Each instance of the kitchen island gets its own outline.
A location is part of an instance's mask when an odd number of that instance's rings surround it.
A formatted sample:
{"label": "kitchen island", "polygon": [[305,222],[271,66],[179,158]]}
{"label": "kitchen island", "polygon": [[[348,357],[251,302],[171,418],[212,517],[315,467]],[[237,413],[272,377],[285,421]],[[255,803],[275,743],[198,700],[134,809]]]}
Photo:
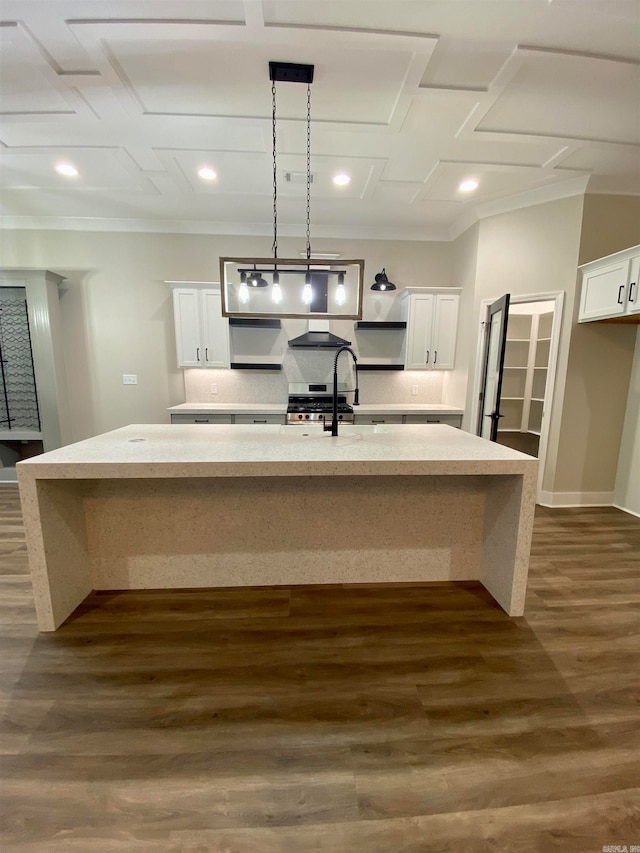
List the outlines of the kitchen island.
{"label": "kitchen island", "polygon": [[535,500],[537,460],[448,426],[341,426],[339,437],[305,426],[132,425],[20,462],[17,467],[38,622],[41,631],[55,631],[92,590],[479,580],[510,616],[523,614]]}

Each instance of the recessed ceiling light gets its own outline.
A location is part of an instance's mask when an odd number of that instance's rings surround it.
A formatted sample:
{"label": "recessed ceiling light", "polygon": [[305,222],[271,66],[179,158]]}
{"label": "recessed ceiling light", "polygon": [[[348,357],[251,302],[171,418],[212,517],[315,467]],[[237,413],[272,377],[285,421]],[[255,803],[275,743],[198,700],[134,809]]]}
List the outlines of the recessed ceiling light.
{"label": "recessed ceiling light", "polygon": [[215,170],[209,167],[203,167],[198,170],[198,176],[204,180],[211,181],[217,179],[217,174]]}
{"label": "recessed ceiling light", "polygon": [[56,165],[55,168],[56,172],[64,176],[71,177],[76,177],[79,173],[76,167],[69,163],[61,162]]}
{"label": "recessed ceiling light", "polygon": [[335,185],[340,186],[344,186],[350,183],[351,179],[350,176],[344,173],[341,173],[334,176],[332,180]]}
{"label": "recessed ceiling light", "polygon": [[480,183],[475,179],[468,179],[464,181],[459,185],[459,190],[462,192],[471,192],[477,189]]}

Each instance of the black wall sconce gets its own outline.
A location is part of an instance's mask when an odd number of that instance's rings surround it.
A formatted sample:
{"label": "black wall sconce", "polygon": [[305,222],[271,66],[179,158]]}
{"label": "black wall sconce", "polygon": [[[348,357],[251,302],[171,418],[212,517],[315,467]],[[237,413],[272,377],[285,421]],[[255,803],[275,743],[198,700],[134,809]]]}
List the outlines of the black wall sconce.
{"label": "black wall sconce", "polygon": [[396,290],[396,285],[388,280],[384,267],[381,272],[375,275],[375,281],[370,289],[374,291],[391,291]]}

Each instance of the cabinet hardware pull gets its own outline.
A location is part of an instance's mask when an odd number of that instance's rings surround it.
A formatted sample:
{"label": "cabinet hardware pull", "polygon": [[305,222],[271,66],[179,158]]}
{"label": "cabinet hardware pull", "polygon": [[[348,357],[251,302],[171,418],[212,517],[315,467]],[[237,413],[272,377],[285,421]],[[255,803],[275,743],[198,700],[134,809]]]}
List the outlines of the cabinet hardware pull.
{"label": "cabinet hardware pull", "polygon": [[425,363],[429,364],[429,350],[427,350],[426,353],[426,359]]}
{"label": "cabinet hardware pull", "polygon": [[619,290],[617,302],[619,304],[623,304],[622,295],[625,285],[619,285]]}
{"label": "cabinet hardware pull", "polygon": [[441,421],[436,419],[437,420],[431,420],[427,419],[427,423],[430,424],[441,423]]}
{"label": "cabinet hardware pull", "polygon": [[194,419],[194,423],[209,423],[209,419]]}
{"label": "cabinet hardware pull", "polygon": [[386,422],[385,419],[372,419],[372,424],[383,424]]}
{"label": "cabinet hardware pull", "polygon": [[255,419],[253,421],[254,424],[266,424],[267,422],[267,420],[265,419],[261,420]]}
{"label": "cabinet hardware pull", "polygon": [[434,351],[434,366],[437,362],[437,351]]}
{"label": "cabinet hardware pull", "polygon": [[205,361],[209,362],[208,361],[208,348],[205,348]]}
{"label": "cabinet hardware pull", "polygon": [[628,301],[631,302],[635,302],[635,298],[632,298],[634,286],[635,288],[637,284],[637,282],[631,282],[630,287]]}
{"label": "cabinet hardware pull", "polygon": [[200,349],[198,346],[197,351],[197,355],[196,360],[199,361],[200,361]]}

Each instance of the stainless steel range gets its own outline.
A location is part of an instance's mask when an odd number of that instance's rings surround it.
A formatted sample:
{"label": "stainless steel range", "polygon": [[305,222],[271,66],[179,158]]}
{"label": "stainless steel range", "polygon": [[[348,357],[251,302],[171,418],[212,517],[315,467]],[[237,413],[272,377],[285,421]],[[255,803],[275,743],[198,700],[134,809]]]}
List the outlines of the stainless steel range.
{"label": "stainless steel range", "polygon": [[[333,387],[332,383],[290,383],[287,413],[287,424],[307,424],[315,422],[330,424],[332,419],[332,401]],[[353,409],[347,402],[346,394],[348,389],[346,385],[338,384],[338,420],[343,423],[352,424],[354,420]]]}

